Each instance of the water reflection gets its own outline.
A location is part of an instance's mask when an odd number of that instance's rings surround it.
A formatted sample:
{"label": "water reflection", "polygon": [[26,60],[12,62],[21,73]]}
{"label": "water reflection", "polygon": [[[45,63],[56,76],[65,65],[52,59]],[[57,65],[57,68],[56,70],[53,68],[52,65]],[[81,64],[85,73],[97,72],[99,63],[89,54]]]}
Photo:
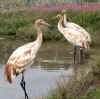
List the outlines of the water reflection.
{"label": "water reflection", "polygon": [[[44,70],[40,68],[42,66],[37,66],[37,68],[27,70],[25,74],[25,79],[27,83],[26,86],[29,96],[33,99],[35,99],[36,96],[42,96],[44,94],[46,95],[51,88],[54,89],[52,88],[56,88],[56,81],[58,80],[63,81],[63,79],[64,79],[68,80],[72,73],[73,69],[70,67],[66,70],[62,69],[56,70]],[[10,85],[5,81],[4,76],[4,68],[3,68],[1,69],[0,70],[0,74],[1,72],[0,79],[0,98],[7,99],[24,99],[24,94],[21,88],[19,83],[21,78],[21,76],[18,76],[12,85]],[[6,96],[5,94],[6,92]]]}
{"label": "water reflection", "polygon": [[[49,89],[57,87],[56,86],[56,81],[59,80],[63,80],[62,75],[67,81],[72,74],[73,69],[71,65],[69,64],[72,64],[72,50],[71,46],[70,46],[65,43],[55,42],[53,43],[46,43],[42,44],[42,46],[39,51],[36,58],[35,62],[30,69],[26,71],[25,75],[25,79],[27,83],[27,88],[29,96],[33,99],[33,97],[38,96],[40,96],[47,93]],[[19,75],[16,80],[15,80],[13,84],[9,85],[6,81],[4,77],[4,65],[7,61],[8,58],[15,49],[21,45],[26,44],[24,43],[30,42],[26,40],[24,41],[20,40],[10,39],[6,38],[8,39],[0,39],[0,74],[0,99],[24,99],[24,94],[21,88],[19,83],[21,78]],[[5,94],[6,92],[6,96]]]}

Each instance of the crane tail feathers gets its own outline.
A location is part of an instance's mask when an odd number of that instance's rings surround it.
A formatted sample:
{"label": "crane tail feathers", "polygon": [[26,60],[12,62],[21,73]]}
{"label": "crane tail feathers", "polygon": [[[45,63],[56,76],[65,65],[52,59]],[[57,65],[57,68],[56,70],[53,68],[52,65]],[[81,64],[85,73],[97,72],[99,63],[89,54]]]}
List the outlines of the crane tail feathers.
{"label": "crane tail feathers", "polygon": [[12,66],[11,66],[8,64],[6,64],[5,70],[5,74],[8,82],[11,83],[12,83]]}

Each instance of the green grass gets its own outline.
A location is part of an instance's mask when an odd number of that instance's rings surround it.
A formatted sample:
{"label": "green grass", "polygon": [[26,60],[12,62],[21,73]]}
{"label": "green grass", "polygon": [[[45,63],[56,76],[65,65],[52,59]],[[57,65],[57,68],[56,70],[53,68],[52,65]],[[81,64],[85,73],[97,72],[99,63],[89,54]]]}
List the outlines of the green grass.
{"label": "green grass", "polygon": [[95,75],[99,75],[100,77],[100,55],[99,54],[97,55],[92,59],[91,60],[90,62],[89,60],[88,67],[89,65],[92,69],[93,67],[93,71]]}
{"label": "green grass", "polygon": [[[23,39],[28,39],[32,40],[36,38],[36,33],[34,27],[34,23],[36,19],[40,18],[44,19],[50,24],[51,24],[52,27],[48,28],[43,26],[42,29],[44,36],[44,40],[54,40],[58,41],[56,40],[64,41],[65,39],[58,30],[57,27],[58,20],[54,19],[52,19],[52,17],[57,15],[57,14],[62,12],[60,11],[53,11],[45,12],[37,11],[39,12],[33,11],[18,11],[16,12],[10,12],[4,13],[0,13],[0,34],[5,35],[12,35],[16,34],[16,37]],[[100,42],[96,42],[100,39],[100,12],[98,11],[83,12],[77,11],[73,11],[69,10],[67,13],[68,17],[68,19],[70,22],[74,22],[74,23],[78,24],[83,27],[91,34],[92,38],[92,46],[99,46],[100,44]]]}
{"label": "green grass", "polygon": [[100,99],[100,88],[97,88],[87,93],[82,97],[85,99]]}

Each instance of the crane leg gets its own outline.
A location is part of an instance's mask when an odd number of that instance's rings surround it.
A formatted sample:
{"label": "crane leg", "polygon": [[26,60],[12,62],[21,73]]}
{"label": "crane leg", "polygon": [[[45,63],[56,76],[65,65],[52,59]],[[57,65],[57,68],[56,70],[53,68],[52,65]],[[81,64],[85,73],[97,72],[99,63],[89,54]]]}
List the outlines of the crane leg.
{"label": "crane leg", "polygon": [[22,72],[22,79],[20,83],[21,87],[24,92],[25,96],[25,99],[29,99],[28,95],[27,94],[25,86],[26,84],[24,78],[24,74]]}
{"label": "crane leg", "polygon": [[74,46],[74,65],[75,63],[77,51],[77,48],[78,47]]}
{"label": "crane leg", "polygon": [[80,63],[79,61],[80,64],[83,63],[83,48],[80,48]]}

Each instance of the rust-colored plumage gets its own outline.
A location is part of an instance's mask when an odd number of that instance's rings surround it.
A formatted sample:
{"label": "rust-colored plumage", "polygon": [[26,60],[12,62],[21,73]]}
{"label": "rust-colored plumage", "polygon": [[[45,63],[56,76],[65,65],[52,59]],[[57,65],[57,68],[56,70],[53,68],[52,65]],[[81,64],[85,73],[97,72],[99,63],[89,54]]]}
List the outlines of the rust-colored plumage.
{"label": "rust-colored plumage", "polygon": [[13,64],[6,64],[5,70],[5,74],[7,78],[7,81],[10,83],[12,83],[12,76],[16,76],[19,75],[19,72],[16,72],[16,69],[11,65]]}
{"label": "rust-colored plumage", "polygon": [[8,82],[11,83],[12,83],[11,72],[12,68],[11,70],[12,67],[8,65],[10,64],[6,64],[5,73],[5,74],[7,77]]}

